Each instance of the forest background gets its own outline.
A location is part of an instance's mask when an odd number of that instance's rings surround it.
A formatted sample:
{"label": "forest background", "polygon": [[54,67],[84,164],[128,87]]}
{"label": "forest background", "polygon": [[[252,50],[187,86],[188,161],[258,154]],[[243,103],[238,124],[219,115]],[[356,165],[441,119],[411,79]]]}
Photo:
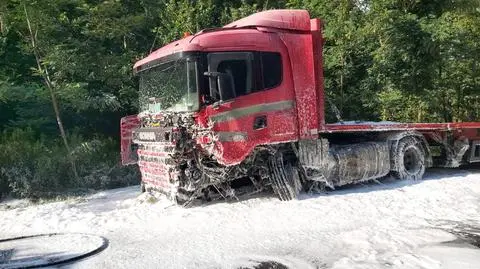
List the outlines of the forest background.
{"label": "forest background", "polygon": [[[194,33],[204,28],[216,27],[261,10],[284,8],[306,8],[312,16],[324,20],[326,88],[329,102],[335,104],[344,120],[383,120],[413,122],[480,121],[480,0],[258,0],[37,0],[0,0],[0,193],[32,198],[55,197],[61,194],[82,193],[88,190],[123,186],[140,182],[136,167],[121,167],[119,157],[119,121],[122,116],[137,113],[137,81],[132,72],[132,64],[157,48],[182,37],[184,32]],[[63,123],[64,137],[57,122],[57,114]]]}

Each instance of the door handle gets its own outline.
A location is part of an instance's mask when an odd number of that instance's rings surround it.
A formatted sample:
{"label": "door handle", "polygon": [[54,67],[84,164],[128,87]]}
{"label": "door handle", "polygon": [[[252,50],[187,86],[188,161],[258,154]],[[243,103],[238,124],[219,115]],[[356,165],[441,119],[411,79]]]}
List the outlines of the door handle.
{"label": "door handle", "polygon": [[255,117],[253,125],[253,129],[256,130],[262,129],[267,127],[267,116],[265,115],[261,115],[263,116],[259,116]]}

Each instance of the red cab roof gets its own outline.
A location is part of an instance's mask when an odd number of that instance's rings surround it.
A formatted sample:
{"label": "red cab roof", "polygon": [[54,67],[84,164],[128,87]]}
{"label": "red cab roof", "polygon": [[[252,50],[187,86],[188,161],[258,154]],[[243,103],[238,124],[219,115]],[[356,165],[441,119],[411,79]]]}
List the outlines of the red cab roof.
{"label": "red cab roof", "polygon": [[216,31],[218,33],[240,28],[259,27],[303,31],[310,31],[310,17],[308,11],[304,10],[270,10],[257,13],[233,22],[213,32],[210,31],[197,33],[196,35],[187,37],[173,42],[153,52],[145,58],[135,62],[134,69],[154,60],[182,51],[201,51],[205,49],[200,45],[202,43],[202,38],[210,39],[214,37]]}
{"label": "red cab roof", "polygon": [[223,27],[225,28],[242,27],[267,27],[272,28],[292,30],[309,31],[310,29],[310,17],[308,11],[304,10],[269,10],[267,11],[260,12],[249,16],[233,22]]}

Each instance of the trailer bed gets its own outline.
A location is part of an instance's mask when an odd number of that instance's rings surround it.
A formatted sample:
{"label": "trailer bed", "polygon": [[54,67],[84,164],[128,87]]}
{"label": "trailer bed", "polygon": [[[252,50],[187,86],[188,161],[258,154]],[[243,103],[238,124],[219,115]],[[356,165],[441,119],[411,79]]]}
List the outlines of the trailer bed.
{"label": "trailer bed", "polygon": [[470,130],[469,134],[475,132],[477,137],[480,137],[480,122],[465,122],[443,123],[409,123],[387,122],[362,122],[350,121],[348,122],[342,122],[330,124],[325,124],[320,133],[331,133],[354,132],[365,132],[374,131],[372,132],[389,131],[416,130],[419,131],[451,131]]}

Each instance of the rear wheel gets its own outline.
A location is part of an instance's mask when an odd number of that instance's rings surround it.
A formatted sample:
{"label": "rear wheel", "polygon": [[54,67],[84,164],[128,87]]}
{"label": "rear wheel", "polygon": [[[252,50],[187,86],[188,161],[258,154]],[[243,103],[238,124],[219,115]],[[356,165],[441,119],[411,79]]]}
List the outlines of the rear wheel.
{"label": "rear wheel", "polygon": [[299,173],[297,169],[290,161],[284,160],[283,154],[277,154],[271,157],[269,161],[270,175],[272,186],[274,193],[278,196],[280,200],[285,201],[296,199],[302,188]]}
{"label": "rear wheel", "polygon": [[413,137],[408,137],[399,141],[397,146],[393,153],[392,158],[393,163],[392,170],[392,174],[395,178],[400,179],[409,179],[418,180],[422,179],[426,169],[425,162],[425,152],[423,148],[422,142],[417,139]]}

